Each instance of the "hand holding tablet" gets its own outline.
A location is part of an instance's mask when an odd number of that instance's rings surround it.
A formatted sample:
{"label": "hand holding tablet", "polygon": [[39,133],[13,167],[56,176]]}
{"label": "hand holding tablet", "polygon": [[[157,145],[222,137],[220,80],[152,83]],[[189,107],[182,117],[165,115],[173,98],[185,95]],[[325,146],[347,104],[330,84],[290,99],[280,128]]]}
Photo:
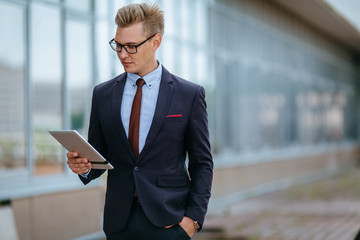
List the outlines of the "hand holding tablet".
{"label": "hand holding tablet", "polygon": [[89,173],[89,172],[93,167],[92,165],[87,158],[81,158],[77,152],[67,152],[66,157],[67,155],[67,163],[69,168],[76,174],[83,175]]}
{"label": "hand holding tablet", "polygon": [[[48,131],[62,146],[66,148],[69,152],[68,154],[74,154],[70,152],[77,152],[79,156],[67,156],[69,160],[71,159],[75,159],[80,162],[77,163],[83,163],[82,167],[85,168],[90,165],[87,163],[91,163],[93,169],[113,169],[113,166],[92,146],[75,130],[62,130],[58,131]],[[88,162],[85,161],[86,158]]]}

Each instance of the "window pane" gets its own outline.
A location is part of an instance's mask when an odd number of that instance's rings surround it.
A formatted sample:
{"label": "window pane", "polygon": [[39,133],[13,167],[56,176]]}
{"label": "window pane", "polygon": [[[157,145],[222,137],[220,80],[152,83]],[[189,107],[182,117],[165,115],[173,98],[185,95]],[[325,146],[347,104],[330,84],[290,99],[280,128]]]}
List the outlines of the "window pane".
{"label": "window pane", "polygon": [[165,24],[165,34],[168,35],[176,35],[176,31],[178,28],[177,23],[179,23],[182,21],[177,21],[178,15],[179,15],[177,10],[179,9],[178,6],[178,2],[180,1],[169,1],[167,0],[162,2],[162,9],[164,10]]}
{"label": "window pane", "polygon": [[210,77],[210,73],[208,69],[208,63],[206,53],[202,51],[197,51],[197,53],[193,55],[197,56],[196,57],[196,63],[192,65],[194,73],[193,74],[198,77],[196,77],[198,82],[202,85],[205,86],[209,85]]}
{"label": "window pane", "polygon": [[71,0],[66,0],[65,2],[66,6],[67,6],[74,9],[89,12],[90,10],[90,1],[88,0],[75,0],[77,1]]}
{"label": "window pane", "polygon": [[159,56],[161,56],[161,58],[159,58],[160,61],[169,71],[174,72],[176,71],[176,66],[175,59],[176,61],[175,48],[176,44],[172,40],[168,38],[169,39],[164,39],[158,51],[159,51]]}
{"label": "window pane", "polygon": [[189,80],[192,81],[193,81],[191,74],[190,69],[191,64],[194,64],[194,62],[192,62],[191,53],[189,46],[188,47],[185,43],[182,47],[181,52],[181,64],[182,70],[180,75],[184,78]]}
{"label": "window pane", "polygon": [[[98,58],[95,60],[97,60],[98,70],[99,75],[98,76],[97,82],[103,82],[109,80],[111,77],[111,66],[112,62],[110,62],[111,58],[111,54],[117,55],[116,54],[113,50],[112,51],[108,43],[111,38],[109,35],[108,26],[106,21],[102,21],[97,23],[96,27],[97,33],[96,35],[97,39],[97,54]],[[116,64],[118,64],[118,60],[117,59]]]}
{"label": "window pane", "polygon": [[66,76],[70,100],[70,117],[71,129],[75,129],[85,136],[86,136],[88,125],[87,125],[89,116],[88,112],[90,103],[91,73],[91,59],[90,36],[90,29],[88,24],[72,20],[67,21],[66,37],[67,35],[66,44],[67,47],[66,52],[66,67],[67,71]]}
{"label": "window pane", "polygon": [[107,1],[99,0],[95,0],[95,11],[96,15],[103,17],[107,17],[108,15],[108,3]]}
{"label": "window pane", "polygon": [[32,5],[32,22],[31,29],[32,33],[31,50],[31,79],[33,86],[33,129],[34,143],[33,150],[35,162],[35,174],[39,175],[44,174],[58,173],[63,171],[63,165],[60,145],[49,135],[48,130],[55,129],[61,129],[62,125],[61,70],[60,18],[60,10],[38,4]]}
{"label": "window pane", "polygon": [[190,8],[189,5],[190,5],[188,1],[183,1],[185,0],[181,1],[180,9],[180,13],[181,25],[180,23],[181,29],[181,38],[184,40],[189,40],[190,36],[190,31],[194,29],[193,22],[192,24],[190,15],[194,16],[189,12],[193,10],[193,8]]}
{"label": "window pane", "polygon": [[24,67],[24,13],[22,9],[18,8],[14,5],[4,3],[0,3],[0,33],[7,33],[0,36],[0,125],[0,170],[4,169],[25,167],[25,110]]}
{"label": "window pane", "polygon": [[[196,1],[195,4],[195,9],[193,9],[197,12],[193,15],[195,15],[196,21],[191,23],[194,24],[195,24],[196,27],[193,29],[197,32],[194,33],[196,41],[201,44],[205,44],[207,40],[207,28],[208,30],[206,14],[207,8],[206,9],[207,6],[201,1]],[[239,41],[238,38],[237,41]]]}

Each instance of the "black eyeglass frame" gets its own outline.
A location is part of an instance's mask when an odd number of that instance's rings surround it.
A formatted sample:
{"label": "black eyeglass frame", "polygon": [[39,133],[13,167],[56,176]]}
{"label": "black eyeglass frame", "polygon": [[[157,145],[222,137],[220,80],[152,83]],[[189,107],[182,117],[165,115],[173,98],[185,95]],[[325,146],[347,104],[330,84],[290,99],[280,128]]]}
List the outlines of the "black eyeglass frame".
{"label": "black eyeglass frame", "polygon": [[[115,38],[113,38],[113,39],[109,41],[109,44],[111,48],[112,49],[117,52],[120,52],[124,47],[125,51],[129,54],[136,54],[137,52],[137,48],[142,45],[149,40],[155,36],[157,34],[154,34],[142,42],[136,45],[131,44],[123,45],[115,41]],[[129,52],[127,48],[126,49],[126,45],[128,47],[135,47],[135,52]],[[118,51],[116,49],[116,47],[120,47],[120,50]],[[117,45],[113,46],[113,44],[114,43]],[[115,50],[114,48],[115,46]]]}

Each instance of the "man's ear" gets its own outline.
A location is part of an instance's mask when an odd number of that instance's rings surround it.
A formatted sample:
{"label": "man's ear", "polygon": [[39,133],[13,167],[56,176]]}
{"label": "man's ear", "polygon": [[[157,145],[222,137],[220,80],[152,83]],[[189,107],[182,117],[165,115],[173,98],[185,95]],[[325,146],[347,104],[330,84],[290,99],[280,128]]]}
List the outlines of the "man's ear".
{"label": "man's ear", "polygon": [[162,35],[158,33],[153,37],[152,42],[152,47],[153,51],[155,51],[160,47],[162,39]]}

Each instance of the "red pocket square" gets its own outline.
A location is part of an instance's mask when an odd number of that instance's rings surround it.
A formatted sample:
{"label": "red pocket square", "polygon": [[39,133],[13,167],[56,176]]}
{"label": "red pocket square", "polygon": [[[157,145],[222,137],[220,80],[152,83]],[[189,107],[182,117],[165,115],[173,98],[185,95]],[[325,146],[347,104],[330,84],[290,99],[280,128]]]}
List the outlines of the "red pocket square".
{"label": "red pocket square", "polygon": [[177,118],[182,117],[182,114],[177,114],[175,115],[168,115],[165,117],[173,118]]}

